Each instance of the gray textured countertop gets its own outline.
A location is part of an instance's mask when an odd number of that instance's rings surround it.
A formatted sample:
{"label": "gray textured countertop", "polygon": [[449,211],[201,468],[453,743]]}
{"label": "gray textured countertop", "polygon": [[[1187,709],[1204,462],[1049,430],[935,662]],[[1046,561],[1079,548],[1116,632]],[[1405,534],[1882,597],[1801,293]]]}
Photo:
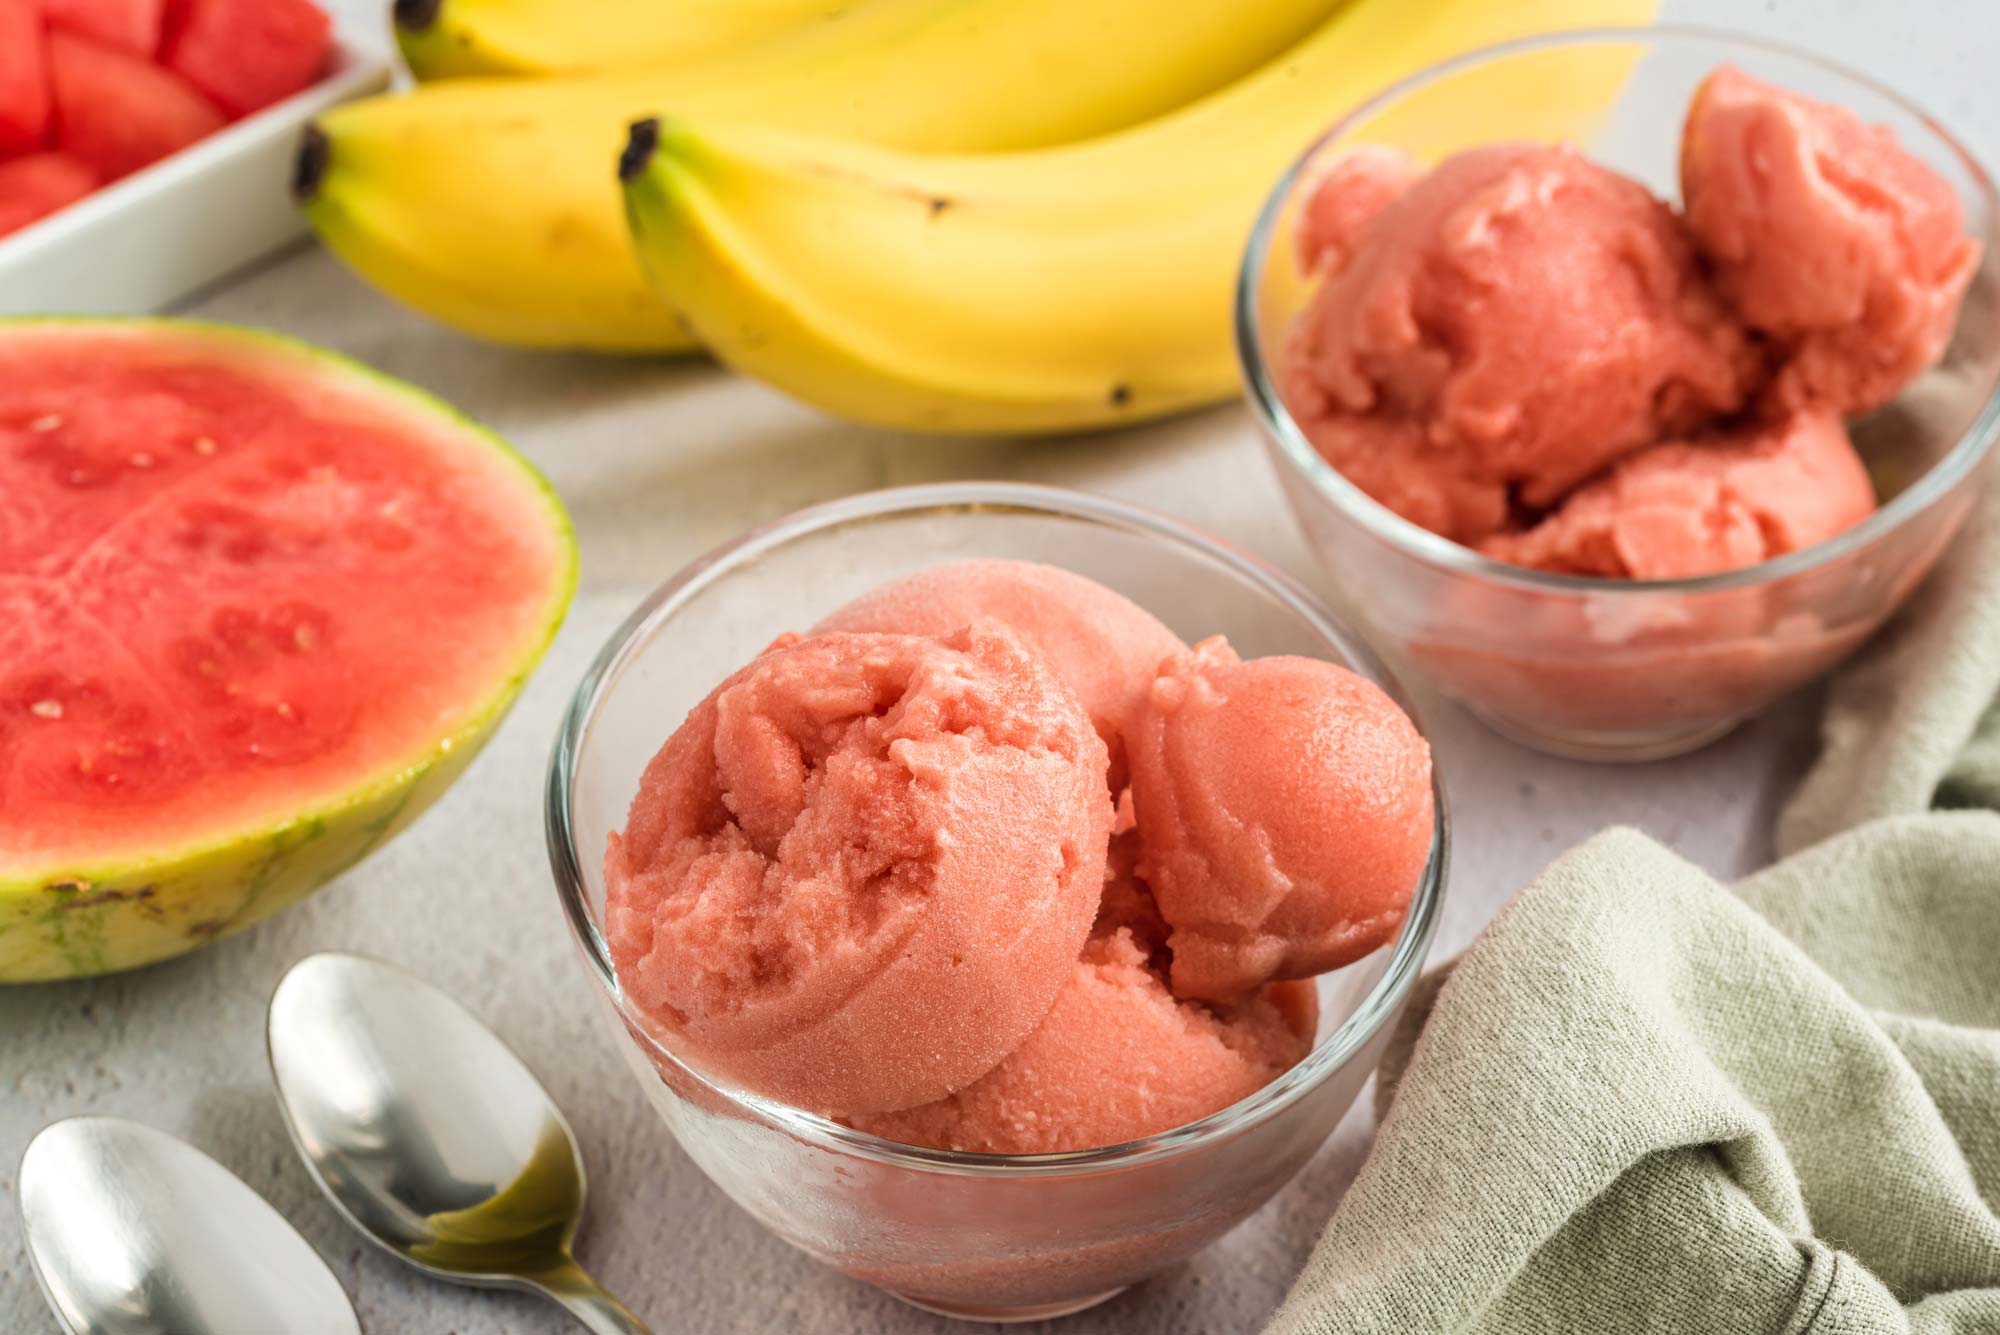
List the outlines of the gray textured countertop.
{"label": "gray textured countertop", "polygon": [[[96,982],[0,990],[0,1331],[53,1330],[20,1249],[12,1176],[25,1140],[45,1121],[86,1110],[130,1115],[185,1136],[219,1158],[301,1227],[353,1295],[370,1335],[568,1331],[566,1320],[526,1299],[435,1286],[362,1248],[295,1163],[268,1087],[260,1037],[264,1000],[286,966],[314,949],[350,948],[401,962],[457,991],[528,1059],[566,1108],[583,1141],[594,1185],[583,1260],[660,1331],[933,1332],[953,1327],[815,1265],[766,1234],[721,1195],[675,1147],[613,1050],[562,926],[545,869],[538,807],[544,760],[568,691],[597,645],[642,592],[702,550],[747,526],[815,501],[882,485],[977,476],[1025,479],[1105,492],[1181,515],[1314,579],[1243,411],[1232,407],[1117,436],[1039,445],[934,443],[838,424],[705,365],[601,361],[482,348],[428,324],[365,289],[324,254],[307,248],[199,303],[199,315],[274,327],[342,349],[445,395],[515,440],[554,479],[583,534],[583,590],[569,624],[500,735],[435,812],[340,883],[262,927],[175,963]],[[1810,702],[1794,702],[1695,757],[1615,773],[1537,756],[1493,737],[1456,709],[1424,700],[1456,816],[1456,856],[1437,958],[1461,948],[1515,889],[1559,851],[1608,823],[1636,824],[1721,874],[1746,870],[1766,858],[1768,821],[1811,746]],[[2000,156],[2000,4],[1978,0],[1668,0],[1669,17],[1759,30],[1831,54],[1917,95],[1991,160]],[[1226,1332],[1256,1329],[1281,1298],[1367,1147],[1372,1119],[1359,1107],[1298,1180],[1252,1220],[1193,1261],[1059,1327],[1065,1335],[1110,1331]],[[333,0],[359,27],[380,25],[381,0]]]}

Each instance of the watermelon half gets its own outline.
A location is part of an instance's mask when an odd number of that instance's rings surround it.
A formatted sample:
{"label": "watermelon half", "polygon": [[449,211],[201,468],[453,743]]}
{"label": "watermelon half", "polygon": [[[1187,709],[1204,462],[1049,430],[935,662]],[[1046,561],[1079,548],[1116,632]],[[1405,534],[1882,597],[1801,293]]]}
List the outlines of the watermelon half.
{"label": "watermelon half", "polygon": [[344,358],[265,333],[172,320],[0,320],[0,981],[98,974],[172,956],[247,925],[308,893],[386,840],[443,791],[492,731],[555,632],[575,584],[575,541],[562,507],[539,474],[500,440],[433,398]]}

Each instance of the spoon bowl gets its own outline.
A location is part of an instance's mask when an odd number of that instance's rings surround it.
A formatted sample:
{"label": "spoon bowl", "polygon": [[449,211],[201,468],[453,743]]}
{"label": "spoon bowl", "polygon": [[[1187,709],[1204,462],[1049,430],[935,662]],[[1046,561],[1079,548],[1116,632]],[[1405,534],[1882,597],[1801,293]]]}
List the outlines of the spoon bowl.
{"label": "spoon bowl", "polygon": [[585,1172],[572,1131],[545,1089],[512,1050],[452,997],[392,966],[358,956],[328,953],[309,957],[287,973],[273,995],[266,1024],[270,1064],[284,1116],[298,1150],[334,1205],[369,1239],[407,1263],[433,1276],[458,1283],[535,1291],[563,1305],[594,1331],[630,1335],[645,1328],[580,1269],[570,1253],[585,1201]]}
{"label": "spoon bowl", "polygon": [[361,1335],[348,1295],[316,1252],[266,1201],[213,1159],[168,1134],[120,1118],[89,1116],[55,1122],[32,1139],[18,1172],[18,1200],[33,1271],[52,1309],[71,1335],[336,1335]]}

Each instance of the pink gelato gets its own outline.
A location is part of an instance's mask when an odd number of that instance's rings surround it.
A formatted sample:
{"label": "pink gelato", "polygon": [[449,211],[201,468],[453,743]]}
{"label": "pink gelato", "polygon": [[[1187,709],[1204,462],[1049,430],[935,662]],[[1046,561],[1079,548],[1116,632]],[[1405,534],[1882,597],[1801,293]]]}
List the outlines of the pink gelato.
{"label": "pink gelato", "polygon": [[1239,1006],[1225,1010],[1177,999],[1128,928],[1092,936],[1046,1019],[1020,1046],[984,1077],[950,1097],[924,1107],[854,1119],[856,1128],[905,1143],[992,1154],[1045,1153],[1116,1145],[1185,1125],[1242,1100],[1300,1061],[1312,1046],[1318,1011],[1316,992],[1308,982],[1270,984]]}
{"label": "pink gelato", "polygon": [[943,636],[986,616],[1010,625],[1078,697],[1110,752],[1113,790],[1123,787],[1123,749],[1118,737],[1122,718],[1161,660],[1185,650],[1185,643],[1152,615],[1107,587],[1057,567],[1021,561],[969,560],[931,566],[861,596],[820,621],[818,631],[866,631]]}
{"label": "pink gelato", "polygon": [[1390,146],[1362,144],[1343,151],[1319,174],[1308,194],[1294,233],[1297,259],[1301,272],[1334,274],[1346,268],[1376,218],[1423,174],[1408,154]]}
{"label": "pink gelato", "polygon": [[1961,299],[1978,264],[1979,245],[1964,234],[1961,207],[1951,184],[1899,146],[1890,130],[1866,125],[1845,108],[1816,102],[1724,66],[1708,76],[1690,106],[1682,143],[1681,176],[1689,227],[1715,272],[1717,283],[1752,327],[1775,338],[1787,355],[1771,391],[1780,405],[1857,412],[1881,405],[1940,357],[1951,335]]}
{"label": "pink gelato", "polygon": [[612,836],[606,862],[608,943],[623,989],[697,1064],[755,1091],[819,1111],[847,1115],[905,1108],[937,1100],[983,1076],[1035,1029],[1070,976],[1098,905],[1112,814],[1104,746],[1070,693],[1007,627],[983,620],[946,638],[832,633],[777,648],[753,661],[698,705],[646,769],[623,835]]}
{"label": "pink gelato", "polygon": [[1876,498],[1839,417],[1882,405],[1943,354],[1979,258],[1952,185],[1878,126],[1722,66],[1702,84],[1689,109],[1680,152],[1685,222],[1638,184],[1558,147],[1502,143],[1455,154],[1424,174],[1396,150],[1360,147],[1341,155],[1309,190],[1295,227],[1299,266],[1320,284],[1289,332],[1278,374],[1288,409],[1317,451],[1363,491],[1412,522],[1510,563],[1581,575],[1662,580],[1741,568],[1826,540],[1872,513]]}
{"label": "pink gelato", "polygon": [[1740,408],[1759,376],[1759,358],[1740,325],[1708,286],[1678,218],[1641,186],[1559,146],[1501,144],[1458,153],[1384,203],[1399,170],[1383,161],[1330,172],[1307,209],[1306,249],[1325,279],[1292,328],[1280,373],[1287,406],[1316,449],[1350,480],[1402,516],[1456,541],[1475,542],[1505,527],[1516,500],[1543,507],[1623,454]]}
{"label": "pink gelato", "polygon": [[1434,817],[1429,748],[1397,704],[1365,678],[1326,662],[1289,656],[1240,661],[1225,641],[1212,638],[1161,671],[1128,738],[1141,853],[1139,870],[1168,926],[1173,989],[1178,996],[1230,1001],[1275,978],[1303,978],[1351,963],[1391,939],[1402,922],[1429,855]]}
{"label": "pink gelato", "polygon": [[1604,476],[1572,492],[1551,514],[1523,532],[1494,535],[1479,546],[1485,554],[1511,563],[1565,573],[1646,579],[1693,577],[1739,568],[1796,551],[1831,537],[1866,518],[1876,508],[1872,483],[1837,414],[1816,411],[1796,413],[1774,424],[1749,426],[1695,441],[1675,441],[1652,446],[1620,461]]}
{"label": "pink gelato", "polygon": [[[608,845],[606,934],[621,987],[672,1052],[720,1079],[909,1143],[994,1154],[1076,1150],[1139,1139],[1218,1112],[1270,1082],[1312,1049],[1319,1005],[1308,975],[1348,963],[1393,937],[1428,854],[1433,829],[1428,754],[1408,719],[1374,686],[1330,664],[1287,657],[1240,662],[1220,639],[1190,651],[1160,623],[1110,590],[1065,571],[1020,562],[976,561],[923,569],[835,611],[808,639],[785,635],[698,705],[645,770],[624,831]],[[1106,743],[1131,752],[1132,784],[1113,801]]]}

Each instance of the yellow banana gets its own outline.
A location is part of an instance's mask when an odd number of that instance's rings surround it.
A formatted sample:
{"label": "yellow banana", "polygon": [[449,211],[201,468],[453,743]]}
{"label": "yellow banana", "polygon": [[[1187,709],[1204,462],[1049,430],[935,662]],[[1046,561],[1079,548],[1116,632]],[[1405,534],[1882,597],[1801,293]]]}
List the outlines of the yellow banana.
{"label": "yellow banana", "polygon": [[420,80],[487,75],[522,75],[673,66],[726,52],[855,8],[855,0],[396,0],[393,10],[397,42],[413,74]]}
{"label": "yellow banana", "polygon": [[[825,410],[869,423],[946,434],[1050,433],[1130,422],[1229,397],[1236,391],[1231,308],[1235,272],[1256,211],[1284,167],[1330,120],[1388,82],[1467,47],[1561,23],[1644,21],[1654,0],[1357,0],[1285,57],[1240,84],[1157,122],[1081,145],[1000,156],[923,156],[813,137],[673,120],[635,126],[625,165],[628,211],[642,263],[694,334],[723,361]],[[1612,61],[1589,89],[1500,69],[1438,129],[1461,134],[1468,119],[1482,136],[1559,135],[1577,111],[1607,104],[1629,66]]]}
{"label": "yellow banana", "polygon": [[643,281],[625,229],[614,168],[629,120],[661,110],[806,129],[919,149],[1013,149],[1071,140],[1142,120],[1224,84],[1289,46],[1337,7],[1341,0],[1234,0],[1228,4],[1117,0],[872,0],[852,12],[683,70],[567,79],[463,79],[341,106],[327,113],[303,149],[295,184],[324,242],[355,269],[395,297],[469,333],[505,342],[618,350],[672,350],[692,345]]}

